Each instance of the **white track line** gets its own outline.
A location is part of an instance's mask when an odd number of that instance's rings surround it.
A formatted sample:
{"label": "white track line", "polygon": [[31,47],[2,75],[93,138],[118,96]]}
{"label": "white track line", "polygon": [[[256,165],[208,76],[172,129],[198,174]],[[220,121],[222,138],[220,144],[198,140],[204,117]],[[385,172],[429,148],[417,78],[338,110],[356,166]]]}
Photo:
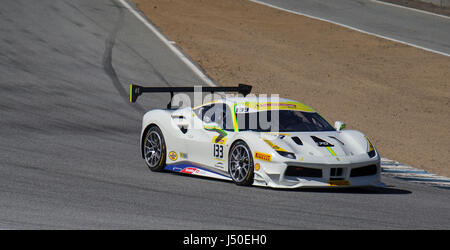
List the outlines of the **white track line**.
{"label": "white track line", "polygon": [[117,0],[127,9],[139,20],[157,36],[170,50],[198,76],[203,82],[210,86],[218,86],[214,82],[199,69],[190,59],[186,56],[175,46],[173,41],[169,41],[158,29],[145,18],[140,15],[135,9],[130,6],[126,0]]}
{"label": "white track line", "polygon": [[392,38],[382,35],[366,31],[347,25],[340,23],[327,19],[314,16],[304,13],[287,9],[270,4],[261,1],[255,0],[248,0],[250,1],[259,4],[263,5],[283,11],[298,15],[305,16],[314,19],[327,22],[343,27],[360,32],[366,34],[392,41],[417,48],[434,53],[450,57],[450,54],[443,52],[431,49],[418,45],[407,42]]}
{"label": "white track line", "polygon": [[384,176],[397,178],[405,181],[429,185],[437,187],[449,189],[450,185],[450,178],[444,176],[440,176],[421,169],[417,169],[412,167],[386,158],[382,158],[381,163],[382,173]]}
{"label": "white track line", "polygon": [[422,10],[413,8],[400,5],[387,2],[380,1],[376,0],[369,0],[372,2],[376,3],[390,6],[399,8],[406,9],[412,11],[419,12],[425,14],[427,14],[443,18],[450,19],[450,17],[448,16],[438,14]]}

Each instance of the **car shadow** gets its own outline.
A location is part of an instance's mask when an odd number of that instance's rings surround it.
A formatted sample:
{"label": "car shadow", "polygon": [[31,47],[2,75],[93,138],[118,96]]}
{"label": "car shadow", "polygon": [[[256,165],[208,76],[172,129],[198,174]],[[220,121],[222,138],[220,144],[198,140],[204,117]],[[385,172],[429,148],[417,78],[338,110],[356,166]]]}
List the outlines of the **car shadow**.
{"label": "car shadow", "polygon": [[[242,186],[239,188],[251,188],[264,189],[276,191],[281,192],[304,192],[327,193],[338,193],[361,194],[379,194],[402,195],[411,194],[411,191],[397,188],[395,186],[377,187],[353,187],[323,188],[298,188],[294,189],[286,188],[275,188],[259,186]],[[196,178],[209,181],[226,183],[230,184],[235,185],[232,181],[226,180],[222,180],[209,177],[199,176],[188,174],[169,171],[165,170],[164,172],[170,174],[181,176],[185,177]]]}
{"label": "car shadow", "polygon": [[402,195],[411,194],[412,192],[408,190],[400,189],[393,186],[389,186],[385,187],[360,187],[338,188],[309,188],[287,189],[272,189],[277,191],[300,192],[325,193],[339,193],[343,194],[347,193],[352,194],[381,194],[398,195]]}

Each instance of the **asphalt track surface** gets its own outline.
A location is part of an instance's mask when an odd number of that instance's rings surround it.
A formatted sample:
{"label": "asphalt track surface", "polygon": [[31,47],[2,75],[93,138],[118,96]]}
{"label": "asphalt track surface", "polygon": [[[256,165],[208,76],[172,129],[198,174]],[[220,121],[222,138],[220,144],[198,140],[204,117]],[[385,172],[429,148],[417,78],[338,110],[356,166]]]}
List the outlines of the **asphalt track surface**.
{"label": "asphalt track surface", "polygon": [[292,11],[298,12],[344,25],[380,36],[396,40],[445,54],[450,56],[450,18],[419,12],[409,9],[386,5],[375,1],[367,0],[341,0],[337,1],[323,0],[255,0],[255,2],[261,2]]}
{"label": "asphalt track surface", "polygon": [[57,1],[7,0],[0,4],[0,229],[450,229],[450,198],[448,190],[383,177],[386,188],[331,190],[276,190],[252,187],[240,187],[228,182],[169,173],[155,173],[148,170],[139,154],[139,136],[141,117],[146,109],[165,106],[169,96],[159,95],[144,97],[135,105],[128,104],[128,86],[129,82],[177,86],[199,83],[199,79],[150,31],[134,16],[114,0],[77,1]]}

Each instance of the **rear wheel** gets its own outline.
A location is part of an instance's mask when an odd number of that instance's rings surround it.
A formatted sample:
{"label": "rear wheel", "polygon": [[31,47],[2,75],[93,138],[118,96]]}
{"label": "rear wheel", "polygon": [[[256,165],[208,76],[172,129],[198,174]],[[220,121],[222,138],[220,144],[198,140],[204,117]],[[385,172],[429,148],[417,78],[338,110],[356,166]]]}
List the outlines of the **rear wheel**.
{"label": "rear wheel", "polygon": [[254,166],[252,154],[247,144],[242,141],[238,141],[231,148],[229,157],[228,170],[231,177],[235,184],[244,186],[248,186],[253,184],[254,174]]}
{"label": "rear wheel", "polygon": [[153,126],[147,131],[144,142],[143,148],[145,161],[150,170],[155,171],[161,171],[164,169],[165,165],[166,151],[166,147],[163,135],[161,131],[157,126]]}

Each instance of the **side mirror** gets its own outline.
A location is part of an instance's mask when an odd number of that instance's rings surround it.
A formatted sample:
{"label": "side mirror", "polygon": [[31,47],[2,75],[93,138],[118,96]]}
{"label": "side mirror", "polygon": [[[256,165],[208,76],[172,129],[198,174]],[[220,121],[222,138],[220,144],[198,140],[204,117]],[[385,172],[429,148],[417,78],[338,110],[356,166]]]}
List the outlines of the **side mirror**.
{"label": "side mirror", "polygon": [[346,125],[344,122],[340,121],[336,121],[334,125],[335,129],[338,131],[340,131],[344,129]]}

